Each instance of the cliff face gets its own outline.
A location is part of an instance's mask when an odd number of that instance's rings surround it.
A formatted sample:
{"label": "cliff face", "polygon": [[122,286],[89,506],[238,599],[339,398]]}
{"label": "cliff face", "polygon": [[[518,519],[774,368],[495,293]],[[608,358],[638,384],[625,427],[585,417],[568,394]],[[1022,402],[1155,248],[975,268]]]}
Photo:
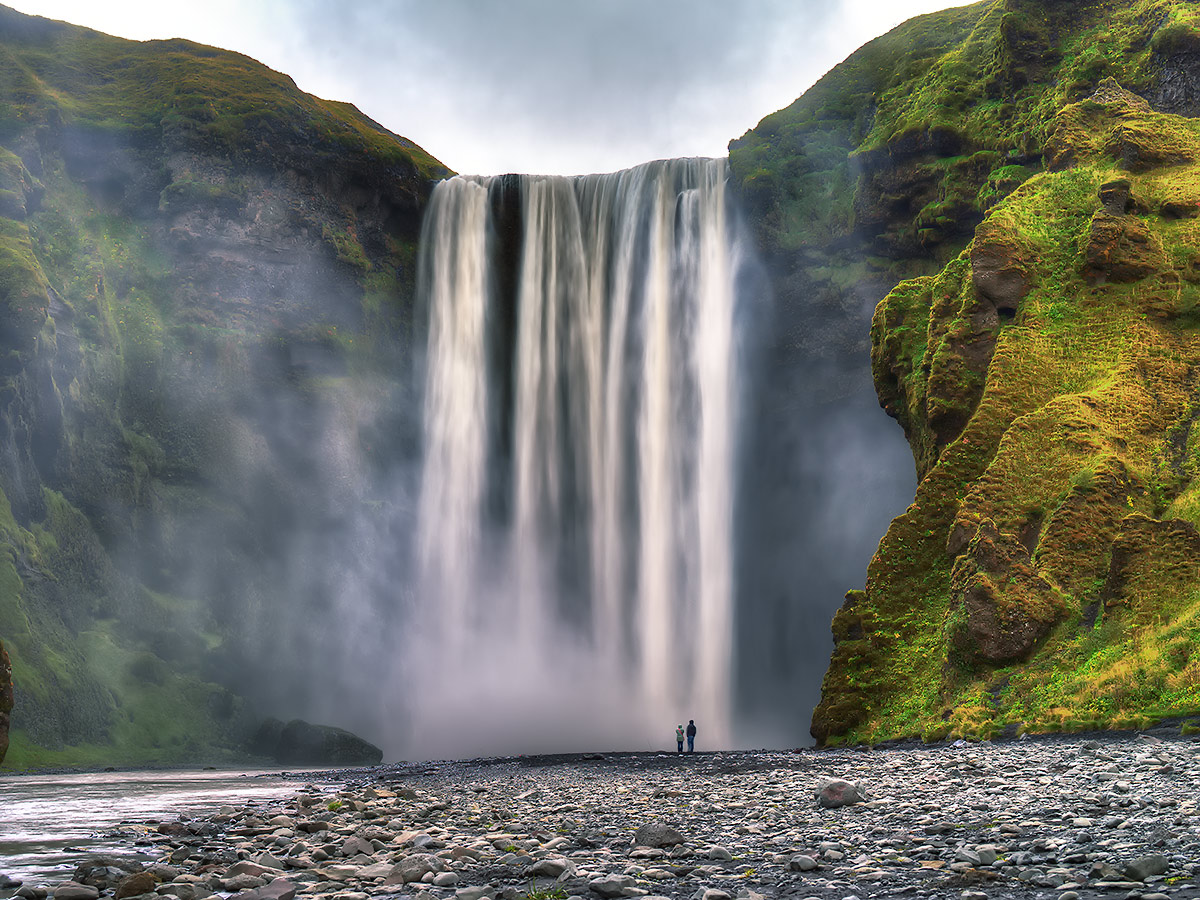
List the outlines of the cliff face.
{"label": "cliff face", "polygon": [[[920,482],[914,504],[893,523],[870,566],[864,591],[852,591],[832,624],[836,646],[812,729],[821,742],[1125,724],[1199,712],[1200,516],[1200,345],[1200,131],[1188,116],[1200,114],[1200,13],[1186,0],[991,0],[913,20],[854,54],[793,105],[731,145],[733,179],[765,257],[775,295],[751,466],[798,454],[782,420],[802,390],[805,421],[840,435],[839,404],[872,386],[909,441]],[[229,751],[250,725],[236,683],[319,716],[319,701],[372,693],[372,683],[338,684],[335,674],[355,671],[357,647],[324,641],[343,594],[389,590],[386,565],[405,511],[385,508],[407,477],[414,436],[410,333],[417,227],[437,161],[346,105],[315,99],[249,58],[181,41],[134,43],[0,9],[0,630],[16,682],[10,763],[167,762]],[[742,594],[778,614],[776,591],[795,590],[795,568],[779,563],[793,493],[752,473]],[[784,660],[810,624],[757,615],[752,605],[738,626]],[[352,583],[357,558],[368,551],[383,584]],[[829,565],[812,522],[808,566]],[[358,531],[362,508],[377,510],[378,535]],[[0,735],[6,731],[5,668],[0,664]]]}
{"label": "cliff face", "polygon": [[236,739],[243,727],[241,701],[219,683],[233,678],[234,660],[283,653],[267,644],[272,597],[291,593],[296,617],[325,601],[277,577],[290,538],[314,538],[338,514],[313,486],[312,472],[329,464],[329,420],[343,417],[336,434],[357,434],[363,446],[401,440],[405,425],[347,397],[379,396],[398,389],[388,374],[407,365],[418,225],[432,179],[447,171],[417,147],[344,105],[305,95],[286,77],[242,56],[178,40],[135,43],[0,8],[0,565],[0,633],[12,657],[16,696],[10,764],[54,760],[52,751],[72,745],[72,758],[126,761],[167,761]]}
{"label": "cliff face", "polygon": [[11,662],[1,640],[0,642],[0,763],[2,763],[7,753],[9,742],[10,716],[13,705],[13,696]]}
{"label": "cliff face", "polygon": [[[1196,490],[1197,326],[1197,161],[1196,88],[1200,83],[1200,19],[1193,4],[1171,0],[1138,3],[998,0],[917,19],[862,49],[803,98],[734,144],[732,158],[747,196],[758,206],[760,241],[773,252],[784,305],[824,304],[833,321],[805,330],[795,341],[836,349],[842,327],[853,333],[857,295],[894,287],[874,313],[870,357],[879,400],[908,436],[920,481],[914,504],[893,523],[871,564],[865,590],[851,592],[832,625],[836,646],[812,728],[819,742],[873,740],[904,735],[991,734],[1007,728],[1108,727],[1200,712],[1195,623],[1200,604]],[[839,205],[812,198],[817,185],[841,179],[853,198]],[[851,262],[845,268],[816,266],[811,243]]]}

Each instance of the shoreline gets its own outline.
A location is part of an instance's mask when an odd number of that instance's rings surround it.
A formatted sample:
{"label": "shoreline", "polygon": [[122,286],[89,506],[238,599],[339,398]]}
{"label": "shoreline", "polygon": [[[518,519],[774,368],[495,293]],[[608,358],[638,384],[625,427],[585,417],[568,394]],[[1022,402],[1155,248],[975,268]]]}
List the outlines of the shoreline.
{"label": "shoreline", "polygon": [[[1044,736],[1010,740],[875,749],[581,754],[425,762],[280,774],[301,783],[289,800],[232,807],[210,816],[169,822],[152,820],[127,830],[129,843],[163,861],[147,868],[150,888],[139,900],[202,900],[215,894],[245,900],[369,900],[376,897],[447,900],[643,897],[695,900],[878,897],[1026,898],[1137,897],[1200,898],[1200,741],[1193,737],[1122,736],[1105,733],[1100,737]],[[52,889],[55,900],[111,897],[130,872],[100,875],[79,869],[83,893]],[[818,805],[815,792],[828,777],[861,784],[866,800],[830,810]]]}
{"label": "shoreline", "polygon": [[[518,755],[420,760],[403,760],[371,766],[347,766],[316,768],[297,766],[283,769],[266,765],[270,760],[248,759],[246,765],[211,764],[119,765],[94,768],[65,766],[7,771],[0,765],[0,777],[103,774],[108,773],[209,771],[227,773],[252,773],[265,776],[289,778],[329,772],[364,773],[380,770],[398,770],[408,767],[461,764],[465,765],[524,760],[585,760],[592,757],[688,756],[665,747],[658,750],[582,750],[544,754],[536,753]],[[808,753],[821,754],[847,751],[862,752],[932,749],[967,745],[1000,746],[1012,743],[1039,742],[1120,741],[1146,736],[1167,740],[1200,740],[1200,734],[1183,734],[1182,727],[1200,718],[1198,714],[1168,718],[1142,729],[1103,730],[1025,733],[1005,732],[987,738],[972,737],[950,738],[927,742],[916,736],[887,739],[878,743],[835,747],[808,746],[792,748],[700,749],[694,755],[762,753],[804,754]]]}

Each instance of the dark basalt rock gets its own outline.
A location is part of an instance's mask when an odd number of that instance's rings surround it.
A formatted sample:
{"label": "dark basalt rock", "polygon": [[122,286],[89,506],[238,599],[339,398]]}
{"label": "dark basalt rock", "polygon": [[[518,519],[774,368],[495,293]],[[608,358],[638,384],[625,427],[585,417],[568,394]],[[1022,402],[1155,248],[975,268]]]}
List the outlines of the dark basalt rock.
{"label": "dark basalt rock", "polygon": [[1136,218],[1123,215],[1115,216],[1107,212],[1099,212],[1094,217],[1088,246],[1085,276],[1090,285],[1106,283],[1133,283],[1167,268],[1167,262],[1161,247],[1147,226]]}
{"label": "dark basalt rock", "polygon": [[1021,660],[1027,657],[1066,611],[1061,600],[1032,564],[1029,551],[1016,536],[1000,533],[992,521],[984,520],[966,551],[955,564],[951,580],[953,594],[951,602],[951,639],[955,647],[971,661],[998,664]]}
{"label": "dark basalt rock", "polygon": [[300,719],[295,719],[285,724],[276,719],[266,719],[248,744],[249,752],[269,757],[284,765],[339,766],[377,765],[381,762],[383,754],[381,749],[348,731],[330,726],[313,724]]}
{"label": "dark basalt rock", "polygon": [[12,670],[10,659],[2,641],[0,641],[0,762],[3,762],[9,743],[10,716],[14,703],[14,698],[11,674]]}

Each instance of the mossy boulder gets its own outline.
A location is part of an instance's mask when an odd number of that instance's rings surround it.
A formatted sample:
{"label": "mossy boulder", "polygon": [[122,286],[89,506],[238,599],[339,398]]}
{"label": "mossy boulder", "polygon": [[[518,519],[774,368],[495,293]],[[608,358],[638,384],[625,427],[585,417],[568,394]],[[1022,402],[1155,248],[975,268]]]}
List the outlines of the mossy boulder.
{"label": "mossy boulder", "polygon": [[991,520],[985,520],[979,527],[964,553],[957,558],[951,573],[950,640],[954,648],[967,660],[995,665],[1025,660],[1066,612],[1066,605],[1032,564],[1029,549],[1014,535],[1002,534]]}
{"label": "mossy boulder", "polygon": [[1136,282],[1166,268],[1166,260],[1160,243],[1146,223],[1125,215],[1114,215],[1106,211],[1098,211],[1093,218],[1086,253],[1085,275],[1090,286],[1110,281],[1118,284]]}

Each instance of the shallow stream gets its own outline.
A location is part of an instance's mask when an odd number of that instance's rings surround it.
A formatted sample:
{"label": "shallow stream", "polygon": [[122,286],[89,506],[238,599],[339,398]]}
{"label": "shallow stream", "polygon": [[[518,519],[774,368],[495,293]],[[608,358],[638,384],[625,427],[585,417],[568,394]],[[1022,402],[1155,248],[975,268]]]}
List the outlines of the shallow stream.
{"label": "shallow stream", "polygon": [[[298,782],[280,777],[279,771],[184,770],[5,776],[0,778],[0,873],[34,886],[68,880],[78,863],[98,853],[139,858],[148,848],[135,847],[136,832],[151,820],[164,821],[215,812],[222,807],[277,800],[297,792]],[[0,890],[0,898],[13,893]]]}

